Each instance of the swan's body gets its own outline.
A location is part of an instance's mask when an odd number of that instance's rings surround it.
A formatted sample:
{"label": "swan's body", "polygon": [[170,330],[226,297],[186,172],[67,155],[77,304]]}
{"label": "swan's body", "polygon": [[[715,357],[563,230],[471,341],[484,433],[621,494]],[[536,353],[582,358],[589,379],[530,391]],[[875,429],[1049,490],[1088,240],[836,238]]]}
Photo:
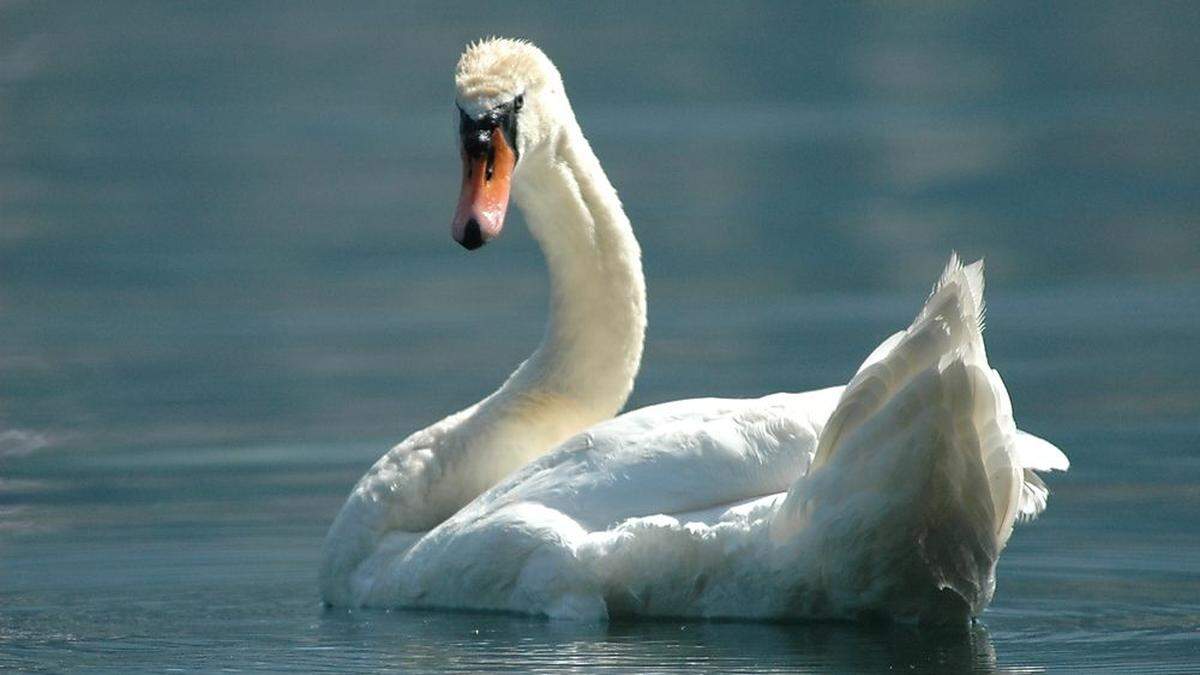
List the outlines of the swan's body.
{"label": "swan's body", "polygon": [[[498,40],[473,46],[460,62],[458,84],[465,129],[488,110],[523,110],[514,145],[514,194],[551,268],[552,316],[543,344],[494,395],[412,436],[384,456],[360,482],[330,530],[321,571],[322,596],[331,604],[491,609],[585,619],[632,615],[764,618],[853,616],[863,612],[957,618],[980,612],[992,596],[996,560],[1018,516],[1034,517],[1045,506],[1046,489],[1032,470],[1066,469],[1066,458],[1052,445],[1016,430],[1004,385],[987,364],[981,334],[982,270],[952,262],[916,322],[877,348],[847,387],[745,400],[697,399],[647,407],[602,423],[622,406],[637,371],[645,322],[644,291],[637,245],[615,194],[574,120],[557,72],[540,51],[526,43]],[[502,219],[463,198],[455,236],[471,248],[497,233]]]}

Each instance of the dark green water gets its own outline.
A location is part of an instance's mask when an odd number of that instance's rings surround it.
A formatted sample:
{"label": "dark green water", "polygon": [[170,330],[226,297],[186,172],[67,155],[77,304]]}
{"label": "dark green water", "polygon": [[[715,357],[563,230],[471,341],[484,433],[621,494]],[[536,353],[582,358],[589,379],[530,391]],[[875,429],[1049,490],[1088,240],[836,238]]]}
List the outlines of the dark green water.
{"label": "dark green water", "polygon": [[[0,670],[532,670],[1029,671],[1193,672],[1200,669],[1200,66],[1200,10],[1190,3],[917,4],[627,4],[565,7],[553,4],[6,3],[0,3]],[[314,573],[320,537],[355,479],[395,440],[491,391],[540,338],[546,282],[538,254],[515,214],[503,239],[472,255],[452,243],[448,227],[458,185],[450,72],[464,42],[491,33],[533,37],[560,65],[582,124],[624,199],[644,248],[652,315],[643,370],[630,406],[698,395],[741,396],[843,383],[870,348],[910,319],[951,249],[989,261],[989,358],[1006,379],[1021,426],[1055,441],[1073,459],[1070,473],[1051,476],[1051,509],[1015,534],[1000,564],[998,597],[970,637],[936,636],[901,627],[666,623],[575,626],[497,615],[323,611],[317,604]]]}

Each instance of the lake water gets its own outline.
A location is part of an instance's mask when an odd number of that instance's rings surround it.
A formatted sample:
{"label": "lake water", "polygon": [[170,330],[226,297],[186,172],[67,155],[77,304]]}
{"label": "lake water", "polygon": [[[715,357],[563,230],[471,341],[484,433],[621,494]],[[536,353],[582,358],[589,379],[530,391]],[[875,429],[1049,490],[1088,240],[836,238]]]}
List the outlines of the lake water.
{"label": "lake water", "polygon": [[[0,670],[276,670],[881,671],[1200,671],[1200,91],[1200,8],[1184,3],[923,4],[904,10],[880,3],[594,5],[522,4],[0,3]],[[645,251],[651,317],[645,359],[631,407],[696,395],[744,396],[842,383],[877,342],[909,321],[951,249],[988,260],[988,351],[1011,391],[1020,426],[1054,441],[1073,459],[1070,473],[1050,476],[1050,510],[1016,532],[1000,563],[997,599],[966,638],[877,625],[662,622],[584,626],[489,614],[322,610],[314,575],[320,539],[352,483],[390,444],[492,390],[540,338],[546,293],[543,266],[516,213],[503,239],[471,255],[451,242],[448,225],[459,183],[450,72],[465,41],[489,33],[531,36],[559,63],[582,124],[623,197]]]}

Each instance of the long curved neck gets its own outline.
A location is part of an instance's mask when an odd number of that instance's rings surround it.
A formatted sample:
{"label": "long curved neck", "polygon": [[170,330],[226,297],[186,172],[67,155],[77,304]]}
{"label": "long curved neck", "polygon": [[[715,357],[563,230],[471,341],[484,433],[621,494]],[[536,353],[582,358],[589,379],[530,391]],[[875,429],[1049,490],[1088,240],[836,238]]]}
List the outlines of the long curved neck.
{"label": "long curved neck", "polygon": [[615,415],[625,403],[640,364],[646,321],[645,289],[639,247],[615,191],[574,119],[570,114],[555,140],[521,157],[513,182],[513,195],[545,257],[550,273],[550,313],[546,331],[539,347],[497,391],[474,407],[457,431],[467,436],[474,478],[464,495],[483,489],[575,433]]}
{"label": "long curved neck", "polygon": [[551,277],[550,315],[544,339],[535,353],[514,375],[507,386],[524,387],[567,398],[580,407],[588,425],[615,415],[628,397],[640,363],[646,322],[645,288],[638,245],[618,197],[591,148],[572,118],[549,148],[531,157],[514,184],[514,197],[524,213],[531,232],[543,251]]}
{"label": "long curved neck", "polygon": [[321,570],[322,598],[338,604],[353,602],[349,576],[374,549],[387,530],[416,533],[434,528],[506,476],[574,434],[619,412],[630,392],[640,363],[646,320],[645,291],[638,244],[614,190],[571,115],[568,124],[549,148],[523,157],[513,183],[513,193],[546,257],[551,281],[550,316],[542,343],[494,394],[406,439],[363,478],[330,531]]}

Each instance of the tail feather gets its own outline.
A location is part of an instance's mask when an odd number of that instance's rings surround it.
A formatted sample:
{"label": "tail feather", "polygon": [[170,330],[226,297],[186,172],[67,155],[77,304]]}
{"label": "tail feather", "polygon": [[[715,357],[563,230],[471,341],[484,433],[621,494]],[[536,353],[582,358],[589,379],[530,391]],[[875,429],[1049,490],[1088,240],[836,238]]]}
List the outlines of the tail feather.
{"label": "tail feather", "polygon": [[[807,531],[808,536],[851,537],[876,557],[895,556],[875,570],[891,570],[891,577],[871,581],[896,611],[921,611],[919,607],[944,606],[947,591],[966,612],[977,613],[991,600],[995,562],[1017,520],[1032,518],[1044,508],[1049,491],[1033,471],[1067,467],[1066,457],[1049,443],[1017,431],[1007,390],[998,374],[988,365],[982,337],[984,311],[982,261],[964,267],[955,254],[912,325],[877,348],[850,382],[821,434],[810,473],[794,484],[772,523],[772,536],[779,542]],[[869,576],[858,573],[853,584]],[[924,596],[913,589],[925,585]]]}
{"label": "tail feather", "polygon": [[1016,453],[1021,465],[1028,469],[1039,471],[1048,471],[1055,470],[1064,471],[1068,469],[1070,465],[1069,460],[1061,450],[1047,441],[1027,432],[1018,430],[1016,438]]}
{"label": "tail feather", "polygon": [[1049,494],[1049,489],[1039,476],[1032,469],[1023,469],[1023,480],[1017,520],[1022,522],[1033,520],[1046,508]]}
{"label": "tail feather", "polygon": [[1015,453],[1017,462],[1023,469],[1023,482],[1018,508],[1017,521],[1022,522],[1033,520],[1046,508],[1050,491],[1036,471],[1068,470],[1070,463],[1065,454],[1057,447],[1041,438],[1017,429],[1015,437]]}

